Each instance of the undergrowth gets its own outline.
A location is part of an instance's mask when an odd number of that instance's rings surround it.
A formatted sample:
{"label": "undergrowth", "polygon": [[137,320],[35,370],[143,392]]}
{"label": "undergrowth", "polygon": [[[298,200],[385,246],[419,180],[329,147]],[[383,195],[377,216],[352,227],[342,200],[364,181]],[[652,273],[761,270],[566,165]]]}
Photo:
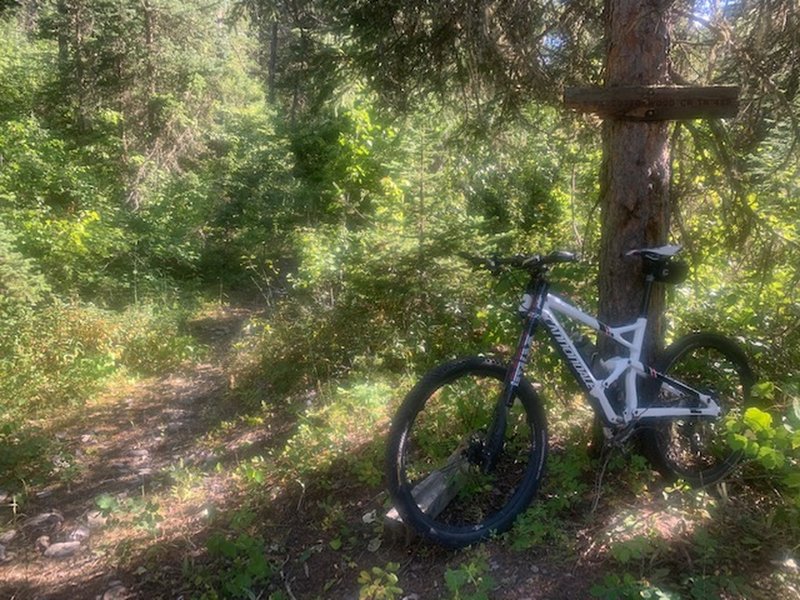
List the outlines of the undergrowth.
{"label": "undergrowth", "polygon": [[25,302],[0,301],[0,444],[3,448],[0,458],[0,485],[12,490],[20,489],[53,473],[52,456],[57,445],[49,429],[64,416],[74,413],[114,379],[147,376],[176,369],[185,361],[199,358],[205,354],[205,348],[185,331],[185,323],[190,314],[188,309],[151,304],[132,306],[122,311],[114,311],[79,302],[65,303],[54,301],[45,306],[35,308]]}

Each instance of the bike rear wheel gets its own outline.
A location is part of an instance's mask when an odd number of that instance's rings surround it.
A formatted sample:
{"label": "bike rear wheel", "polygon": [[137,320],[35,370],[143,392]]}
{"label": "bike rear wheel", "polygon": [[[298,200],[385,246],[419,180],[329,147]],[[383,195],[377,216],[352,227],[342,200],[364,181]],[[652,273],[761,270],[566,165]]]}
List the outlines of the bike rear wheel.
{"label": "bike rear wheel", "polygon": [[[698,333],[683,337],[666,349],[655,369],[701,392],[711,394],[720,406],[722,415],[716,419],[693,417],[667,420],[645,427],[642,432],[642,441],[645,454],[653,466],[669,480],[682,479],[694,487],[708,486],[720,481],[734,468],[741,458],[741,452],[733,450],[728,443],[726,425],[730,419],[741,420],[746,409],[752,404],[750,392],[755,379],[742,350],[732,341],[720,335],[709,333]],[[651,401],[650,406],[695,406],[697,400],[666,384],[661,384]]]}
{"label": "bike rear wheel", "polygon": [[451,547],[465,546],[509,529],[516,516],[527,507],[537,491],[543,472],[547,440],[545,415],[537,394],[526,380],[521,381],[508,415],[503,447],[492,470],[484,473],[482,454],[485,438],[504,387],[506,368],[488,359],[476,357],[446,363],[428,373],[409,393],[394,419],[387,446],[386,467],[388,487],[396,509],[406,524],[429,539]]}

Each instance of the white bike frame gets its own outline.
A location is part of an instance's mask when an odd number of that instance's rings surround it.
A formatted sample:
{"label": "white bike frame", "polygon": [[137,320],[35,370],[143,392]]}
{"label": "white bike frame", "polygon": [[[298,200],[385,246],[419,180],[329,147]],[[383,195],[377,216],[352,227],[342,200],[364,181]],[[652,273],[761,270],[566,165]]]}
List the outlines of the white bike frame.
{"label": "white bike frame", "polygon": [[[541,320],[572,367],[580,382],[590,396],[595,399],[607,423],[611,425],[622,426],[643,419],[656,419],[688,417],[704,417],[715,418],[720,416],[720,407],[713,397],[657,371],[641,362],[641,357],[647,322],[646,317],[640,317],[630,324],[617,327],[610,327],[572,305],[558,296],[546,290],[544,299],[535,303],[532,295],[526,292],[519,307],[527,322],[513,366],[511,381],[514,388],[518,383],[528,356],[536,323]],[[627,350],[627,355],[619,355],[603,361],[603,366],[609,373],[604,379],[596,377],[557,316],[564,315],[610,338],[617,344]],[[678,393],[690,396],[698,401],[695,407],[672,407],[640,406],[637,382],[637,377],[657,379]],[[621,378],[624,382],[624,404],[618,413],[605,393]]]}

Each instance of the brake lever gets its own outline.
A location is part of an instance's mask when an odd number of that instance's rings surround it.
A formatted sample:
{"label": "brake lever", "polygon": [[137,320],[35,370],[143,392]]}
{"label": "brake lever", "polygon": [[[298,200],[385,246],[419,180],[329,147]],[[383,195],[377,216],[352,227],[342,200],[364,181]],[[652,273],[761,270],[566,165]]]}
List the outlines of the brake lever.
{"label": "brake lever", "polygon": [[496,275],[500,274],[503,269],[503,265],[499,261],[497,256],[494,255],[488,259],[487,269],[489,270],[492,275]]}

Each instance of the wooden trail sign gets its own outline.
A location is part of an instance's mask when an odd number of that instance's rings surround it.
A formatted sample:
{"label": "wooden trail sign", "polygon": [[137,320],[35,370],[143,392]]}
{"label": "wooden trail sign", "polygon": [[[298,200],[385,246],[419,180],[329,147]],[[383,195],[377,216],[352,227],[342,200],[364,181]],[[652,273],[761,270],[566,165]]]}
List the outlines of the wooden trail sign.
{"label": "wooden trail sign", "polygon": [[565,106],[584,112],[592,112],[604,117],[618,120],[643,121],[685,120],[703,118],[719,118],[734,117],[738,112],[739,86],[709,86],[705,87],[652,85],[648,86],[580,87],[566,89],[564,95]]}

